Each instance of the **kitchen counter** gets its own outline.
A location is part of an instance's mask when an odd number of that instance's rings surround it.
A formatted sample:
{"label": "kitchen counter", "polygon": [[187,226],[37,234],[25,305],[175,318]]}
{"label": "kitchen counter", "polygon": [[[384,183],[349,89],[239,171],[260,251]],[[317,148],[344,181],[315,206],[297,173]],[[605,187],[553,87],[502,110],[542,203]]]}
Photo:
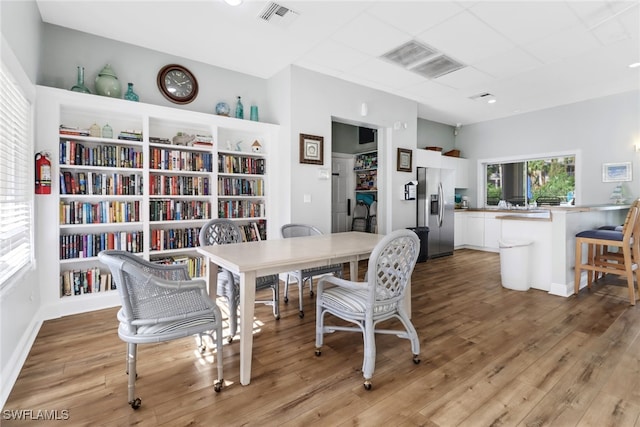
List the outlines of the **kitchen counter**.
{"label": "kitchen counter", "polygon": [[[489,209],[473,208],[456,210],[457,215],[461,215],[460,222],[467,225],[463,242],[458,248],[463,247],[498,252],[495,240],[527,240],[533,242],[528,249],[530,266],[530,283],[532,288],[546,291],[554,295],[567,297],[573,294],[575,255],[575,235],[583,230],[595,229],[602,225],[623,224],[630,205],[603,204],[599,205],[569,207],[557,206],[538,207],[530,210],[518,209]],[[586,285],[586,272],[583,273],[582,286]],[[469,219],[467,224],[463,219]]]}

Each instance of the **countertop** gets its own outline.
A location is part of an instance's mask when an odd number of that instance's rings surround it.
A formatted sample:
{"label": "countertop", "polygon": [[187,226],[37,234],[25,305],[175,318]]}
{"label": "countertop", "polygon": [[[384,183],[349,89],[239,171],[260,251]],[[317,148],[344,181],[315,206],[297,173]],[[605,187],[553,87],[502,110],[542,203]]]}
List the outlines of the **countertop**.
{"label": "countertop", "polygon": [[620,210],[629,209],[631,205],[613,204],[603,204],[601,205],[577,206],[542,206],[531,209],[501,209],[479,208],[455,209],[456,212],[478,212],[495,213],[501,215],[496,215],[495,219],[508,220],[548,221],[551,221],[553,213],[571,213],[614,210]]}

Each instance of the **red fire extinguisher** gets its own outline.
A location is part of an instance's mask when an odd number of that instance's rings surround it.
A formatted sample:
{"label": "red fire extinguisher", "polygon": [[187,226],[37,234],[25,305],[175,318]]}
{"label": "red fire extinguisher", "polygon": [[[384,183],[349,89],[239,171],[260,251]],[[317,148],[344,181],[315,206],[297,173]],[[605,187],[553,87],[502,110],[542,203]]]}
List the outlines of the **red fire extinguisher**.
{"label": "red fire extinguisher", "polygon": [[44,152],[40,152],[35,154],[35,194],[51,194],[51,164],[48,153]]}

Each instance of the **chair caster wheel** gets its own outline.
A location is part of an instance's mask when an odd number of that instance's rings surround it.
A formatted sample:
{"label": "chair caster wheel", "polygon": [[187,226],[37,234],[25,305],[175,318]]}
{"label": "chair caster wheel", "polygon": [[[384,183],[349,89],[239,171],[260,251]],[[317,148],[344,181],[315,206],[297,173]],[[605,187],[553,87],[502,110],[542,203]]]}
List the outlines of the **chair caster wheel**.
{"label": "chair caster wheel", "polygon": [[199,352],[202,354],[204,354],[206,350],[206,346],[204,345],[200,346],[199,347]]}
{"label": "chair caster wheel", "polygon": [[419,364],[421,362],[421,358],[420,360],[419,355],[415,355],[414,354],[413,359],[414,364]]}
{"label": "chair caster wheel", "polygon": [[222,388],[223,381],[222,379],[217,381],[214,384],[214,388],[215,392],[220,392]]}
{"label": "chair caster wheel", "polygon": [[371,390],[372,386],[372,385],[371,381],[367,380],[366,380],[363,385],[366,391],[367,390]]}
{"label": "chair caster wheel", "polygon": [[139,409],[139,408],[141,405],[141,399],[139,398],[135,398],[133,401],[129,402],[132,408],[135,410]]}
{"label": "chair caster wheel", "polygon": [[315,355],[318,357],[321,356],[321,351],[320,349],[316,349],[315,351]]}
{"label": "chair caster wheel", "polygon": [[234,337],[232,336],[231,336],[227,338],[227,341],[230,345],[232,342]]}
{"label": "chair caster wheel", "polygon": [[284,298],[284,302],[287,303],[288,303],[288,297],[285,296]]}
{"label": "chair caster wheel", "polygon": [[302,318],[304,318],[304,312],[302,311],[299,312],[299,317]]}
{"label": "chair caster wheel", "polygon": [[280,315],[276,315],[275,318],[276,320],[280,320]]}

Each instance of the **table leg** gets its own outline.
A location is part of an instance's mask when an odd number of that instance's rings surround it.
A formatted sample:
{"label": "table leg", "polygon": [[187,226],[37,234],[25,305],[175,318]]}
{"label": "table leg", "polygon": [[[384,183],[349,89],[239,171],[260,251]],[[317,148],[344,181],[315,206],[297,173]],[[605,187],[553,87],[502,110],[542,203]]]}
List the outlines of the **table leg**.
{"label": "table leg", "polygon": [[253,323],[255,304],[256,274],[252,271],[240,273],[240,384],[247,385],[250,383],[251,375],[252,351],[253,333]]}
{"label": "table leg", "polygon": [[219,266],[211,261],[209,264],[208,284],[208,288],[207,290],[210,298],[215,302],[217,298],[217,282],[218,270]]}
{"label": "table leg", "polygon": [[358,259],[350,261],[350,280],[356,282],[358,281]]}

